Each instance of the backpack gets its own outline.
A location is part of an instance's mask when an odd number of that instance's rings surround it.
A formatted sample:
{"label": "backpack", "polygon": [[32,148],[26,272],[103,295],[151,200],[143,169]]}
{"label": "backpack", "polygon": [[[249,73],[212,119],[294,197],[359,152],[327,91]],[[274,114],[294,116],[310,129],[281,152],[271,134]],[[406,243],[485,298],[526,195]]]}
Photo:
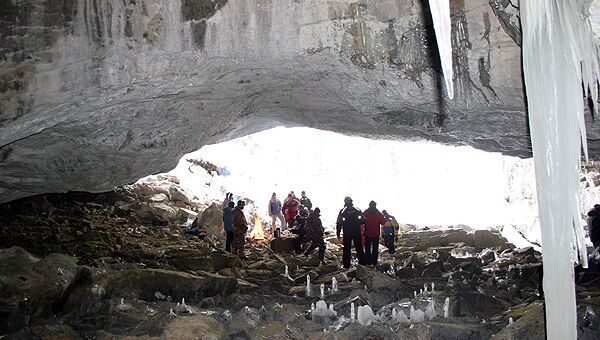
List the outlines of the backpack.
{"label": "backpack", "polygon": [[341,225],[348,227],[356,227],[364,223],[365,221],[364,217],[361,211],[353,207],[346,207],[340,212]]}

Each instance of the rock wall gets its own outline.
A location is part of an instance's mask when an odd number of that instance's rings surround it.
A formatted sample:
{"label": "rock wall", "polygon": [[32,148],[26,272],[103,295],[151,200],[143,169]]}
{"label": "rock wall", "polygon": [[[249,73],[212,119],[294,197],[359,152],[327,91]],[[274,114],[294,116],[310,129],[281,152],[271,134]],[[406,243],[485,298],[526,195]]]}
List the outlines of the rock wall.
{"label": "rock wall", "polygon": [[180,156],[209,143],[217,142],[278,125],[301,125],[345,133],[400,138],[425,138],[447,143],[469,144],[486,149],[524,156],[530,155],[523,101],[519,46],[504,31],[487,0],[451,0],[452,14],[456,99],[450,102],[444,96],[433,32],[426,2],[410,0],[309,1],[288,0],[79,0],[11,0],[0,8],[0,203],[36,193],[72,190],[102,191],[175,166]]}

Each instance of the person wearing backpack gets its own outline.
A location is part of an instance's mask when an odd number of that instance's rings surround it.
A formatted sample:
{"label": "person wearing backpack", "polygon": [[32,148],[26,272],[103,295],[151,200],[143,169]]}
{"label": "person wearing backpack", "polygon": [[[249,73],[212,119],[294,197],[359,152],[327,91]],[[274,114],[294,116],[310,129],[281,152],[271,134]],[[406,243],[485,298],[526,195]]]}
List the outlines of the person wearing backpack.
{"label": "person wearing backpack", "polygon": [[395,254],[395,240],[397,237],[399,230],[399,225],[394,216],[388,214],[386,210],[383,210],[382,212],[386,220],[386,221],[382,228],[382,232],[384,239],[384,245],[388,248],[389,254]]}
{"label": "person wearing backpack", "polygon": [[368,209],[364,211],[365,221],[365,242],[366,264],[376,266],[378,261],[379,239],[381,227],[386,221],[384,216],[376,207],[376,202],[370,201]]}
{"label": "person wearing backpack", "polygon": [[351,260],[351,247],[353,242],[356,251],[359,264],[364,265],[366,264],[361,235],[361,225],[364,224],[365,218],[362,212],[353,206],[353,200],[349,197],[344,198],[344,208],[339,212],[336,224],[337,230],[337,236],[339,241],[341,231],[343,231],[343,264],[344,268],[349,269]]}

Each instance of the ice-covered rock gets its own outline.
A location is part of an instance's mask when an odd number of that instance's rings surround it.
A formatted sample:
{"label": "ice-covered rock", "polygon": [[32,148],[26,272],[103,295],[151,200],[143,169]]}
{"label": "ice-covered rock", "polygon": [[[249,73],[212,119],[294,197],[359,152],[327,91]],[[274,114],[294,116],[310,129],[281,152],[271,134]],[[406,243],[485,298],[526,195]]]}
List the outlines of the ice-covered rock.
{"label": "ice-covered rock", "polygon": [[357,321],[364,326],[368,326],[372,324],[376,319],[376,317],[371,308],[368,304],[363,306],[359,306],[357,312]]}

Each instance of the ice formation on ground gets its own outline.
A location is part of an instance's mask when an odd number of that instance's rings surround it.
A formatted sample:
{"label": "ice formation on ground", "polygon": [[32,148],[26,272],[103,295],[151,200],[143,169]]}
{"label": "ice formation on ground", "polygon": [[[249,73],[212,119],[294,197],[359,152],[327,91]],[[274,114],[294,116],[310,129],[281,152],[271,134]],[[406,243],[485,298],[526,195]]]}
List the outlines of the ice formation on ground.
{"label": "ice formation on ground", "polygon": [[448,318],[449,316],[449,305],[450,301],[449,297],[446,297],[443,307],[443,316],[444,318]]}
{"label": "ice formation on ground", "polygon": [[359,306],[357,312],[357,318],[358,322],[364,326],[368,326],[375,321],[376,321],[377,317],[376,316],[369,305],[365,305],[363,306]]}

